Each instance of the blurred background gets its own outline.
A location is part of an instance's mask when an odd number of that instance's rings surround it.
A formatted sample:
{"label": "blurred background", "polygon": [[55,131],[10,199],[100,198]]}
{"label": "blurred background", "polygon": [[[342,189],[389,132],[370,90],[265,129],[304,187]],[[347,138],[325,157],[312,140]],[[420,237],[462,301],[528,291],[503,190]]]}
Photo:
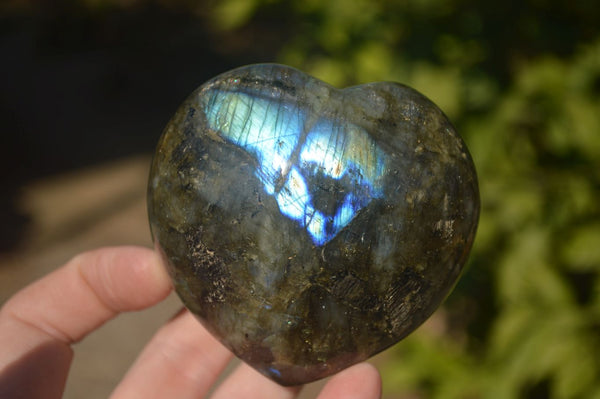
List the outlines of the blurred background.
{"label": "blurred background", "polygon": [[[0,125],[4,150],[0,160],[3,187],[0,199],[0,303],[25,284],[55,268],[80,251],[104,245],[132,244],[151,245],[145,210],[145,189],[149,159],[163,127],[185,97],[205,80],[234,67],[256,62],[280,62],[294,66],[338,87],[380,80],[398,81],[416,88],[437,103],[447,114],[469,146],[479,174],[483,210],[478,233],[466,271],[451,296],[426,324],[399,344],[373,359],[383,374],[386,398],[600,398],[600,6],[595,0],[521,0],[517,1],[435,0],[235,0],[213,1],[171,0],[102,0],[58,1],[4,0],[0,5]],[[180,306],[174,296],[154,310],[121,316],[76,346],[77,355],[65,398],[102,398],[108,395],[147,338]]]}

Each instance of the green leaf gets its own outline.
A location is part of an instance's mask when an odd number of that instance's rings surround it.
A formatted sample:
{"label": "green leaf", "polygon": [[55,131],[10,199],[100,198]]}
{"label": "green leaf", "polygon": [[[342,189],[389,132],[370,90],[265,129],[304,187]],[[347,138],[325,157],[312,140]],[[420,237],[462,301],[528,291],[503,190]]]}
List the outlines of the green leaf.
{"label": "green leaf", "polygon": [[222,0],[217,3],[213,12],[214,17],[216,20],[216,25],[219,29],[228,30],[232,30],[240,27],[247,23],[253,15],[256,10],[261,4],[260,0]]}
{"label": "green leaf", "polygon": [[563,247],[562,257],[564,262],[571,268],[577,270],[593,270],[600,271],[600,223],[592,223],[577,229],[567,241]]}

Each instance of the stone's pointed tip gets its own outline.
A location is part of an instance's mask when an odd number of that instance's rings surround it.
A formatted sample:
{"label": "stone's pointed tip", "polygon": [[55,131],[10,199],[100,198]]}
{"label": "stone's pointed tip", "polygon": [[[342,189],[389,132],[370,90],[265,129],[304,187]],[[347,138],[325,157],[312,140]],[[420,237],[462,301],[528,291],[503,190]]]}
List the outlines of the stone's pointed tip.
{"label": "stone's pointed tip", "polygon": [[215,336],[246,362],[281,385],[299,385],[323,378],[386,349],[413,331],[436,309],[456,282],[472,244],[479,214],[479,198],[475,170],[465,145],[443,113],[430,101],[412,89],[394,83],[375,83],[338,90],[293,68],[270,64],[246,66],[223,74],[206,83],[181,106],[165,130],[153,161],[148,192],[149,218],[157,247],[164,255],[168,271],[183,302]]}

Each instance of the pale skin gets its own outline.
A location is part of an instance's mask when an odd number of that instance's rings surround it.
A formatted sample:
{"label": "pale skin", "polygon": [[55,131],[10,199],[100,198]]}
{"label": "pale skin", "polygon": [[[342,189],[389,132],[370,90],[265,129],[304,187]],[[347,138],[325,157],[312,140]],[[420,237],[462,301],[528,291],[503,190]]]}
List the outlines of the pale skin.
{"label": "pale skin", "polygon": [[[138,310],[153,306],[168,296],[172,288],[168,276],[156,254],[152,250],[138,247],[114,247],[100,249],[78,255],[62,267],[23,289],[6,302],[0,311],[0,398],[37,398],[52,399],[61,397],[74,353],[72,345],[120,313]],[[112,393],[111,399],[158,398],[205,398],[233,355],[214,338],[186,311],[181,311],[156,333]],[[212,398],[265,398],[282,399],[295,398],[301,387],[287,388],[272,382],[245,364],[241,365],[213,390]],[[318,399],[372,399],[381,397],[381,380],[378,372],[371,364],[361,363],[339,373],[330,379],[318,395]]]}

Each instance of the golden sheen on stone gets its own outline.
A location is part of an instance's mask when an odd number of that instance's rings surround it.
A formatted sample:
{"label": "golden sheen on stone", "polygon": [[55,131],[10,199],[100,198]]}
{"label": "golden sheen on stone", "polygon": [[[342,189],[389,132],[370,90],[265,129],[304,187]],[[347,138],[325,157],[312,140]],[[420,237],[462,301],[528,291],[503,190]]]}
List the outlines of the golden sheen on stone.
{"label": "golden sheen on stone", "polygon": [[148,196],[149,217],[156,248],[162,254],[179,296],[208,330],[241,359],[281,385],[298,385],[325,377],[374,355],[402,339],[429,317],[453,288],[472,246],[479,214],[478,186],[474,166],[466,146],[441,110],[417,91],[399,84],[384,82],[361,85],[340,90],[295,69],[283,65],[263,64],[238,68],[206,82],[183,103],[165,129],[157,148],[150,173]]}

